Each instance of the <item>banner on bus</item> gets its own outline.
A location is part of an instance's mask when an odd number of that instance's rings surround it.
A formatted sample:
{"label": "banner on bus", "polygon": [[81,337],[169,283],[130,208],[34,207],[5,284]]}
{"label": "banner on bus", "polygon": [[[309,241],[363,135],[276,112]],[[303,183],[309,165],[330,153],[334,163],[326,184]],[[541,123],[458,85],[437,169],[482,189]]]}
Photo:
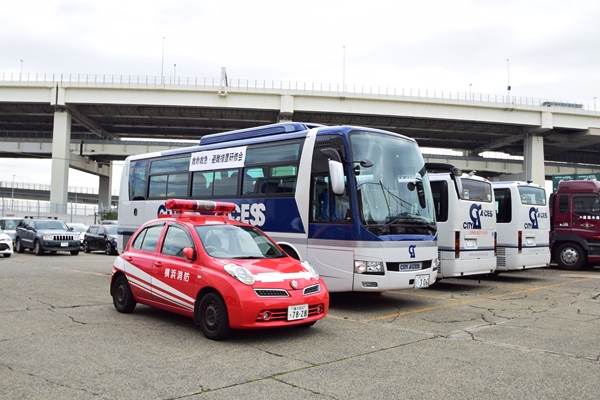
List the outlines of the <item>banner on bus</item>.
{"label": "banner on bus", "polygon": [[212,170],[243,167],[244,165],[246,153],[246,146],[222,149],[204,151],[191,154],[189,170],[194,171]]}

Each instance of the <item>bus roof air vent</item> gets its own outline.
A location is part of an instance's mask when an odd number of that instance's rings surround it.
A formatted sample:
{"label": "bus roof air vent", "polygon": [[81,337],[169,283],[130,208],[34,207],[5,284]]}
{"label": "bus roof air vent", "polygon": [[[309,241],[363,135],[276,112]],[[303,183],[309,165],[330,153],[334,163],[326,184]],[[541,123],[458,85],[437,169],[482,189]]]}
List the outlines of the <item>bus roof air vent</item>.
{"label": "bus roof air vent", "polygon": [[250,128],[214,134],[203,136],[200,140],[199,144],[204,145],[241,140],[258,137],[261,137],[305,131],[319,125],[311,124],[307,124],[291,122],[284,123],[281,123]]}

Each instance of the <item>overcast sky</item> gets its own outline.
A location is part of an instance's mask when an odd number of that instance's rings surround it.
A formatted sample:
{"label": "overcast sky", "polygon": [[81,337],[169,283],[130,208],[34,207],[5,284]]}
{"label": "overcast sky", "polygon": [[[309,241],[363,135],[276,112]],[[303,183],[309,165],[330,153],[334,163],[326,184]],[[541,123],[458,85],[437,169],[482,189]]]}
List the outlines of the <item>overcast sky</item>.
{"label": "overcast sky", "polygon": [[[461,92],[505,96],[509,82],[512,96],[576,102],[593,109],[596,96],[600,96],[600,1],[509,0],[356,1],[352,0],[254,1],[242,0],[118,1],[14,0],[3,3],[0,17],[0,74],[41,74],[46,73],[160,76],[162,70],[166,76],[219,79],[221,67],[226,67],[229,79],[282,81],[348,85]],[[32,166],[32,161],[0,160],[0,180],[23,182],[50,183],[50,161],[40,161]],[[97,186],[97,177],[70,170],[69,186]]]}

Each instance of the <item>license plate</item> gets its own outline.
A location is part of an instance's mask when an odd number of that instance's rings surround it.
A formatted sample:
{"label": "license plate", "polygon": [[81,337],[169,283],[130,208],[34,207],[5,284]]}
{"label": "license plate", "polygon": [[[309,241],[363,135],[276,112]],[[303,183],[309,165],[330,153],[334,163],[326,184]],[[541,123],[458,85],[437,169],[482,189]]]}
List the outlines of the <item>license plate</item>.
{"label": "license plate", "polygon": [[429,275],[417,275],[414,282],[414,288],[422,288],[429,287]]}
{"label": "license plate", "polygon": [[535,245],[535,241],[534,238],[526,238],[526,245],[529,246],[533,246]]}
{"label": "license plate", "polygon": [[468,248],[476,248],[476,241],[474,240],[466,240],[465,243],[465,247]]}
{"label": "license plate", "polygon": [[61,242],[61,247],[68,247],[69,245],[69,243],[67,242]]}
{"label": "license plate", "polygon": [[289,306],[288,309],[288,320],[297,320],[304,319],[308,317],[308,304],[304,304],[302,305],[297,305]]}
{"label": "license plate", "polygon": [[421,263],[401,263],[399,267],[400,271],[413,270],[420,270],[421,268]]}

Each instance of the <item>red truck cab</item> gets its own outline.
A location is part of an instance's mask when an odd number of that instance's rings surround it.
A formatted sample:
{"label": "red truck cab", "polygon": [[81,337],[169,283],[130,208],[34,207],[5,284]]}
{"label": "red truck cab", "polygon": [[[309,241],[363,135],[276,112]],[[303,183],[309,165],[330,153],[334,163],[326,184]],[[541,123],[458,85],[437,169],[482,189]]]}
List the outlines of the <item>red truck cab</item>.
{"label": "red truck cab", "polygon": [[579,180],[577,181],[561,181],[555,194],[550,196],[551,225],[552,236],[551,245],[552,257],[560,269],[573,270],[578,270],[586,266],[591,267],[595,265],[600,265],[600,181]]}

